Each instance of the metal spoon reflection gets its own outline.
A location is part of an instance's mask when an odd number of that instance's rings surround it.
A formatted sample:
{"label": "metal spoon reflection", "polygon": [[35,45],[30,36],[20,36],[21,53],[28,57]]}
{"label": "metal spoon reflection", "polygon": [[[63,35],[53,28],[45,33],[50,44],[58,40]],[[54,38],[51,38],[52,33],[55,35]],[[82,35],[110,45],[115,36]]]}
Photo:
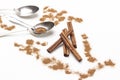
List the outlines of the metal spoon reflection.
{"label": "metal spoon reflection", "polygon": [[10,11],[14,11],[17,16],[23,17],[27,17],[35,15],[38,11],[39,9],[39,7],[32,5],[26,5],[28,6],[23,6],[18,8],[10,9],[0,9],[0,11],[6,11],[6,10]]}
{"label": "metal spoon reflection", "polygon": [[[40,36],[41,34],[44,34],[50,30],[54,27],[54,23],[49,21],[46,22],[39,23],[34,26],[31,26],[31,25],[24,23],[23,21],[17,19],[11,16],[6,16],[6,17],[11,22],[16,24],[22,25],[22,27],[24,27],[27,28],[28,31],[34,36]],[[0,36],[5,36],[8,35],[8,34],[3,34],[3,35],[0,35]],[[14,32],[11,32],[11,33],[14,33]],[[16,33],[16,32],[15,32]],[[9,34],[10,34],[10,33]]]}

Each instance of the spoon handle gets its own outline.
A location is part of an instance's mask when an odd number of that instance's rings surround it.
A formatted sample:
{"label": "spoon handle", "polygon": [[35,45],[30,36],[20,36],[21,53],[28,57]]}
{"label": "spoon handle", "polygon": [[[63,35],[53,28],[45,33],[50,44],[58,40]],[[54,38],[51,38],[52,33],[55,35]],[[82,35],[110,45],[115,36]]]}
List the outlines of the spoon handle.
{"label": "spoon handle", "polygon": [[26,31],[28,30],[18,30],[20,31],[15,31],[6,33],[4,34],[0,34],[0,37],[3,37],[8,36],[12,34],[20,32]]}
{"label": "spoon handle", "polygon": [[28,28],[33,27],[28,24],[14,17],[10,16],[5,16],[10,22],[20,25],[22,25],[22,27]]}

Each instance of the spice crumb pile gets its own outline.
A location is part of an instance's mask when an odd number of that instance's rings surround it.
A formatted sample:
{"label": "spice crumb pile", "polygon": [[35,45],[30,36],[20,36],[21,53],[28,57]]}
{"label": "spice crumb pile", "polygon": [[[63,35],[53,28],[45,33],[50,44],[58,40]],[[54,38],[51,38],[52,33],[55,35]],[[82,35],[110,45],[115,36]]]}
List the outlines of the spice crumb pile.
{"label": "spice crumb pile", "polygon": [[72,16],[68,15],[68,16],[65,14],[69,13],[65,10],[57,11],[56,9],[52,8],[48,7],[50,6],[45,6],[43,9],[43,14],[41,18],[40,17],[40,21],[43,21],[41,22],[49,20],[50,21],[54,22],[55,26],[56,26],[62,22],[66,20],[65,19],[70,22],[73,21],[80,23],[83,21],[82,18]]}
{"label": "spice crumb pile", "polygon": [[37,44],[37,45],[46,46],[47,46],[47,42],[40,43],[42,42],[39,41],[35,41],[31,39],[27,39],[26,41],[26,45],[20,44],[15,42],[14,45],[14,46],[19,48],[20,51],[23,51],[27,54],[33,56],[31,55],[35,55],[36,59],[40,60],[45,65],[49,68],[56,71],[59,70],[64,71],[64,73],[70,75],[68,74],[73,74],[78,75],[78,80],[83,80],[85,79],[93,76],[97,70],[99,70],[103,69],[103,68],[108,66],[110,67],[114,67],[115,65],[115,63],[111,61],[113,60],[110,59],[106,60],[103,62],[97,62],[97,65],[92,68],[89,68],[87,72],[85,73],[79,71],[75,71],[71,70],[69,64],[63,63],[63,62],[59,60],[54,57],[51,58],[42,56],[40,54],[40,48],[37,48],[33,46]]}
{"label": "spice crumb pile", "polygon": [[87,58],[87,60],[90,62],[94,62],[98,60],[90,54],[91,48],[89,43],[87,39],[88,39],[88,36],[85,34],[83,34],[81,35],[83,39],[84,49],[84,53]]}
{"label": "spice crumb pile", "polygon": [[[89,63],[90,62],[96,64],[94,67],[88,69],[85,73],[78,71],[72,71],[74,70],[70,69],[70,65],[59,60],[54,57],[46,57],[41,55],[40,52],[41,48],[47,46],[48,43],[46,41],[42,42],[40,41],[36,41],[32,39],[27,39],[25,42],[25,44],[21,44],[21,43],[14,42],[14,47],[17,47],[19,51],[20,51],[28,55],[33,56],[38,60],[40,61],[46,66],[50,69],[54,70],[55,71],[60,70],[64,72],[64,73],[68,75],[70,74],[74,74],[78,76],[78,80],[83,80],[88,78],[94,76],[95,72],[100,70],[106,67],[114,67],[115,65],[115,63],[110,59],[105,60],[102,62],[100,62],[92,55],[91,50],[92,49],[88,40],[88,36],[85,34],[83,34],[81,35],[84,48],[84,53],[85,57]],[[62,22],[66,20],[67,21],[67,25],[68,29],[66,28],[63,29],[59,36],[61,37],[51,46],[46,50],[50,53],[54,51],[59,45],[61,43],[62,43],[63,51],[63,55],[66,57],[68,57],[70,53],[71,52],[78,61],[82,61],[83,59],[77,50],[78,47],[77,47],[75,35],[74,31],[74,27],[72,25],[73,20],[75,22],[81,23],[82,21],[83,23],[83,19],[81,18],[69,15],[66,15],[69,13],[65,10],[63,10],[59,11],[53,8],[48,7],[50,6],[45,6],[43,9],[43,14],[40,18],[39,20],[42,22],[45,21],[50,21],[54,22],[55,26],[59,25]],[[0,15],[0,28],[4,29],[5,30],[11,31],[11,30],[15,29],[15,27],[14,25],[8,26],[8,25],[3,23],[2,18]],[[37,33],[46,32],[46,30],[44,29],[39,29],[41,28],[37,29],[36,30]]]}
{"label": "spice crumb pile", "polygon": [[20,51],[25,51],[27,53],[25,54],[32,55],[36,56],[36,59],[39,59],[40,55],[39,52],[40,54],[40,49],[36,47],[34,47],[35,42],[36,43],[37,45],[46,46],[47,44],[47,42],[44,42],[40,43],[39,41],[35,41],[37,42],[33,41],[35,40],[30,39],[26,40],[26,45],[23,45],[15,42],[14,45],[14,46],[19,48]]}
{"label": "spice crumb pile", "polygon": [[8,26],[8,25],[3,23],[2,18],[0,15],[0,28],[4,29],[5,30],[11,31],[11,30],[15,29],[15,26],[14,25]]}

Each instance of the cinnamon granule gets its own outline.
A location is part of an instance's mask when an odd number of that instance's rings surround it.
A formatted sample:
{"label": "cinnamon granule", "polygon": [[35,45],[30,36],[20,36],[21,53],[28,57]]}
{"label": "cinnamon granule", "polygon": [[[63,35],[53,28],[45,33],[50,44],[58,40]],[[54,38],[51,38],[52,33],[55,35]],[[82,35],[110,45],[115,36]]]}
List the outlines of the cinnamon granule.
{"label": "cinnamon granule", "polygon": [[[40,54],[40,49],[36,47],[34,47],[33,43],[34,45],[35,41],[31,39],[27,39],[26,41],[26,45],[19,44],[15,42],[14,45],[15,47],[19,47],[20,52],[21,51],[25,51],[24,52],[29,55],[33,55],[37,58],[35,59],[39,59],[40,55],[39,52]],[[38,44],[38,41],[37,42]],[[44,44],[44,46],[45,46],[45,45]]]}
{"label": "cinnamon granule", "polygon": [[27,41],[26,39],[26,44],[31,45],[33,45],[34,41],[35,40],[29,39]]}
{"label": "cinnamon granule", "polygon": [[96,61],[96,58],[89,56],[89,58],[87,59],[89,62],[93,62]]}
{"label": "cinnamon granule", "polygon": [[115,63],[112,62],[110,58],[108,61],[104,61],[104,64],[107,66],[115,66]]}
{"label": "cinnamon granule", "polygon": [[46,5],[43,9],[43,11],[47,9],[49,7],[47,6]]}
{"label": "cinnamon granule", "polygon": [[43,58],[42,60],[43,64],[49,64],[53,61],[49,58]]}
{"label": "cinnamon granule", "polygon": [[14,43],[14,46],[17,47],[24,46],[22,44]]}
{"label": "cinnamon granule", "polygon": [[96,70],[97,69],[89,69],[88,72],[89,76],[93,76]]}
{"label": "cinnamon granule", "polygon": [[75,21],[79,23],[81,23],[83,21],[82,18],[75,17],[71,16],[68,16],[67,20],[71,22],[72,21],[74,20]]}
{"label": "cinnamon granule", "polygon": [[49,6],[45,6],[43,9],[43,13],[44,13],[40,19],[40,21],[50,20],[50,21],[54,22],[55,26],[58,26],[56,25],[61,24],[59,23],[65,21],[66,18],[68,21],[73,21],[73,20],[80,23],[83,21],[82,18],[70,16],[65,16],[63,15],[69,13],[65,10],[57,11],[56,9],[48,7]]}
{"label": "cinnamon granule", "polygon": [[15,29],[15,26],[14,25],[8,26],[8,25],[3,23],[2,18],[0,15],[0,28],[4,29],[5,30],[11,31],[11,30]]}
{"label": "cinnamon granule", "polygon": [[55,70],[64,70],[66,74],[71,74],[72,73],[69,68],[69,65],[62,62],[58,60],[53,57],[54,58],[43,57],[42,59],[42,63],[48,66],[48,68]]}
{"label": "cinnamon granule", "polygon": [[63,61],[58,60],[55,58],[54,57],[50,58],[41,56],[41,58],[38,57],[40,57],[39,53],[39,49],[33,46],[32,43],[33,45],[35,41],[31,40],[33,39],[30,39],[26,40],[26,42],[27,46],[21,45],[23,44],[14,43],[15,48],[16,47],[20,47],[18,48],[22,50],[20,51],[24,51],[28,50],[28,54],[31,55],[36,55],[36,59],[41,59],[42,63],[44,64],[49,68],[55,70],[61,70],[65,72],[65,74],[75,74],[79,76],[79,79],[77,80],[82,80],[88,78],[88,77],[92,77],[98,69],[100,69],[104,67],[105,66],[112,66],[112,67],[116,64],[114,63],[113,63],[111,59],[107,60],[102,63],[98,62],[100,63],[98,63],[96,68],[92,68],[88,69],[87,73],[83,73],[78,71],[76,72],[77,71],[72,71],[69,66],[68,64],[61,62]]}
{"label": "cinnamon granule", "polygon": [[39,34],[43,33],[47,31],[46,28],[40,27],[35,29],[35,33]]}
{"label": "cinnamon granule", "polygon": [[54,69],[52,70],[64,69],[65,67],[65,65],[59,61],[57,62],[55,62],[57,63],[51,66],[48,67]]}
{"label": "cinnamon granule", "polygon": [[67,74],[71,74],[73,73],[69,70],[65,69],[65,73]]}
{"label": "cinnamon granule", "polygon": [[42,46],[45,46],[49,43],[46,42],[41,43]]}
{"label": "cinnamon granule", "polygon": [[89,77],[89,75],[87,74],[82,74],[81,72],[80,77],[82,79],[84,79]]}
{"label": "cinnamon granule", "polygon": [[59,21],[57,20],[53,22],[55,23],[54,24],[55,26],[59,24]]}
{"label": "cinnamon granule", "polygon": [[46,11],[54,13],[58,11],[52,8],[50,8]]}
{"label": "cinnamon granule", "polygon": [[89,37],[85,34],[83,34],[81,35],[83,39],[87,39]]}
{"label": "cinnamon granule", "polygon": [[0,17],[0,24],[3,22],[1,16]]}
{"label": "cinnamon granule", "polygon": [[72,16],[68,16],[68,21],[72,22],[70,21],[74,20],[74,17]]}
{"label": "cinnamon granule", "polygon": [[35,43],[38,45],[42,44],[38,41]]}
{"label": "cinnamon granule", "polygon": [[90,46],[89,42],[87,41],[88,37],[86,34],[83,34],[81,35],[83,39],[84,48],[85,46],[84,52],[85,56],[86,56],[88,61],[90,62],[94,62],[98,60],[90,54],[91,49],[92,49]]}
{"label": "cinnamon granule", "polygon": [[98,69],[101,69],[105,66],[103,64],[99,63],[98,64]]}

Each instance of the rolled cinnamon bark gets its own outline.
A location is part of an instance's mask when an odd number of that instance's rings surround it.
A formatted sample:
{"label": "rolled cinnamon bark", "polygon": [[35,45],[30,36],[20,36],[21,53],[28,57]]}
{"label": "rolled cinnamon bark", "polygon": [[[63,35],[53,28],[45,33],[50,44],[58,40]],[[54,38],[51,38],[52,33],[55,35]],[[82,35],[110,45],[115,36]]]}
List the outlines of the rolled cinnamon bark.
{"label": "rolled cinnamon bark", "polygon": [[79,62],[82,60],[81,56],[79,54],[70,42],[68,38],[64,33],[63,31],[60,35],[62,39],[62,40],[67,47],[68,47],[75,57]]}
{"label": "rolled cinnamon bark", "polygon": [[77,47],[76,40],[73,28],[72,23],[73,22],[67,22],[68,29],[73,31],[71,32],[70,36],[72,42],[72,44],[76,49]]}
{"label": "rolled cinnamon bark", "polygon": [[[56,49],[62,41],[62,39],[60,37],[56,42],[47,49],[48,52],[50,53]],[[68,32],[67,30],[66,36],[69,36],[72,31],[73,30],[69,30]]]}
{"label": "rolled cinnamon bark", "polygon": [[[63,52],[65,57],[68,57],[70,53],[70,51],[66,45],[67,44],[63,44]],[[67,29],[65,29],[67,28],[63,29],[64,34],[68,33],[67,32]]]}

